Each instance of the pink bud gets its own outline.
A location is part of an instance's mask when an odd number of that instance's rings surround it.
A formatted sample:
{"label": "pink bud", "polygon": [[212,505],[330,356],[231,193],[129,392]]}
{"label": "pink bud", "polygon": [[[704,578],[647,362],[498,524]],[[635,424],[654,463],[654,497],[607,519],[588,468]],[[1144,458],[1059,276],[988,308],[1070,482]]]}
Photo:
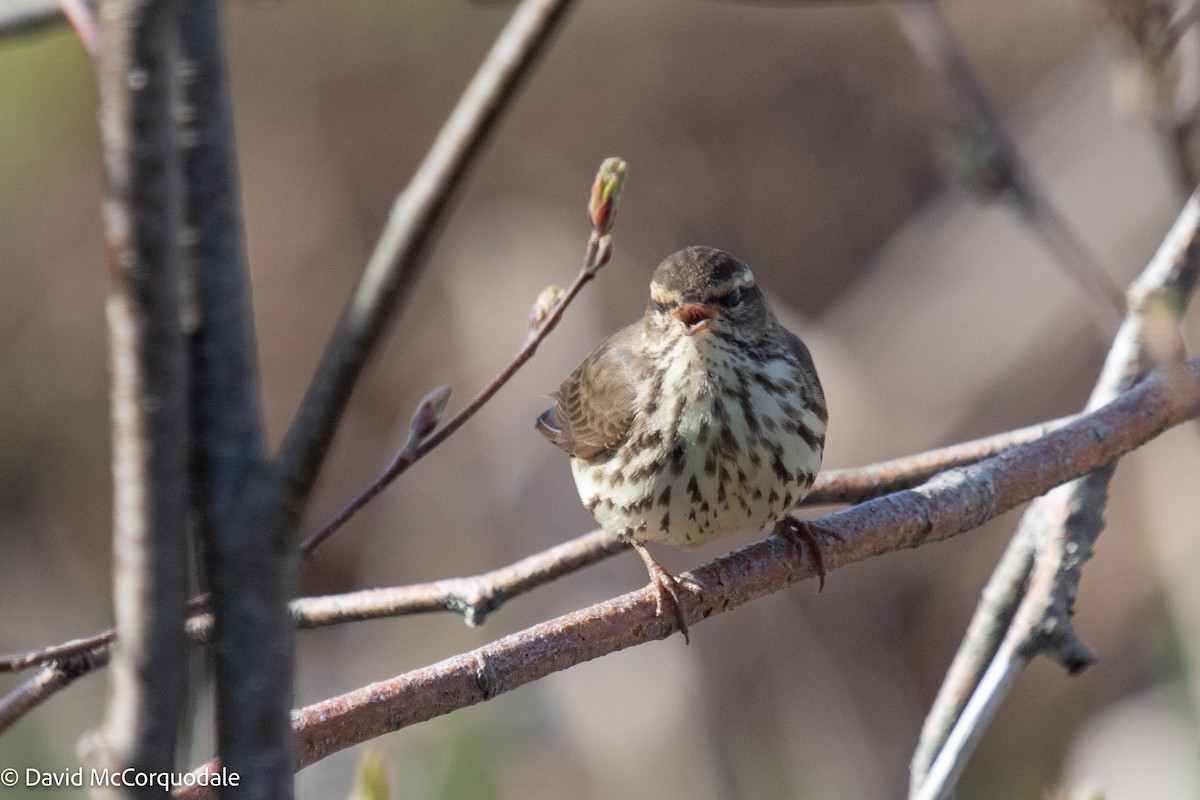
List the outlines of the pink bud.
{"label": "pink bud", "polygon": [[589,218],[594,231],[600,234],[607,234],[611,229],[615,221],[616,207],[627,173],[626,163],[621,159],[615,157],[604,160],[597,174],[592,189],[588,208]]}
{"label": "pink bud", "polygon": [[440,422],[452,391],[448,385],[441,385],[430,392],[421,400],[410,424],[409,442],[420,442],[432,433]]}

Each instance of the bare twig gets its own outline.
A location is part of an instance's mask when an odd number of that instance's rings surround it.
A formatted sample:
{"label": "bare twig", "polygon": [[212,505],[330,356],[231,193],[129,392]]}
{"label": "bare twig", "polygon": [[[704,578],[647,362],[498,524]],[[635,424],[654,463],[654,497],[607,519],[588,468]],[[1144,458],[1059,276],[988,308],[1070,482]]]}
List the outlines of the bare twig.
{"label": "bare twig", "polygon": [[[831,570],[880,554],[944,539],[971,529],[1065,481],[1096,470],[1176,424],[1200,414],[1200,360],[1168,374],[1159,372],[1102,408],[1039,439],[973,465],[948,471],[923,485],[830,514],[819,525],[843,536],[823,549],[826,568]],[[671,615],[658,616],[654,588],[648,587],[518,632],[463,655],[298,710],[293,719],[301,740],[301,766],[309,765],[334,752],[375,737],[486,700],[557,671],[625,648],[670,636],[677,623]],[[814,576],[813,560],[780,537],[768,537],[683,575],[681,598],[686,622],[693,626],[711,616]],[[193,799],[208,796],[199,789],[178,792],[177,796]],[[198,771],[216,768],[211,762]]]}
{"label": "bare twig", "polygon": [[186,643],[183,633],[187,584],[187,540],[186,511],[189,494],[186,346],[180,324],[182,190],[174,117],[177,11],[173,3],[146,4],[125,0],[106,0],[99,11],[103,22],[99,63],[102,136],[107,179],[106,232],[110,257],[110,285],[107,305],[112,373],[114,609],[119,642],[112,656],[109,700],[104,727],[89,738],[88,759],[94,766],[119,770],[132,767],[145,772],[169,771],[174,766],[175,746],[186,682]]}
{"label": "bare twig", "polygon": [[[1070,619],[1083,563],[1090,557],[1093,543],[1103,527],[1102,512],[1112,465],[1036,500],[1026,512],[1007,551],[992,576],[924,726],[911,767],[911,795],[918,798],[941,798],[951,791],[976,742],[1021,669],[1037,653],[1048,653],[1074,673],[1092,661],[1092,655],[1076,637]],[[1098,408],[1134,384],[1155,361],[1154,327],[1164,313],[1178,321],[1200,275],[1200,198],[1193,194],[1150,263],[1127,292],[1129,312],[1117,335],[1086,408]],[[1021,597],[1027,578],[1030,586]]]}
{"label": "bare twig", "polygon": [[1040,188],[980,85],[948,25],[940,13],[935,0],[897,0],[892,6],[901,28],[929,69],[939,76],[953,93],[959,108],[965,113],[975,146],[983,150],[979,172],[988,174],[987,182],[993,189],[1008,189],[1019,212],[1061,266],[1079,286],[1118,315],[1124,311],[1124,299],[1121,291]]}
{"label": "bare twig", "polygon": [[[539,319],[518,351],[504,368],[461,410],[435,433],[418,429],[419,421],[428,416],[426,409],[431,407],[429,397],[418,407],[408,441],[382,473],[323,526],[304,540],[300,549],[305,556],[312,556],[323,541],[331,535],[408,468],[451,436],[500,390],[535,353],[539,345],[556,327],[567,307],[583,288],[612,257],[611,229],[621,186],[625,179],[625,164],[620,158],[609,158],[601,166],[594,186],[603,186],[605,178],[610,181],[609,194],[593,214],[593,230],[585,250],[584,262],[572,283],[547,313]],[[447,389],[437,397],[440,405],[444,408]]]}
{"label": "bare twig", "polygon": [[295,505],[308,494],[347,401],[369,355],[414,284],[423,264],[422,257],[456,190],[533,65],[565,17],[574,0],[522,0],[440,132],[431,149],[403,193],[397,198],[386,226],[335,331],[281,449],[279,460],[284,476],[281,485],[288,496],[281,505]]}
{"label": "bare twig", "polygon": [[1131,3],[1120,0],[1099,0],[1107,12],[1137,51],[1139,100],[1147,106],[1166,144],[1174,168],[1173,173],[1180,188],[1186,193],[1193,191],[1199,180],[1197,154],[1198,97],[1194,77],[1187,72],[1194,68],[1189,57],[1200,44],[1196,25],[1200,12],[1200,4],[1191,0],[1173,0]]}

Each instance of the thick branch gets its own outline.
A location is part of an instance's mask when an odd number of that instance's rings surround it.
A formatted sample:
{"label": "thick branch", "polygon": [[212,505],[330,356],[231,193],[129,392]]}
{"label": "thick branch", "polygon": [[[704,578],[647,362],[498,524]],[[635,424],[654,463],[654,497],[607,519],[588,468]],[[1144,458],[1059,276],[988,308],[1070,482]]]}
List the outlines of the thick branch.
{"label": "thick branch", "polygon": [[[1045,436],[974,465],[946,472],[923,485],[830,514],[820,520],[821,527],[837,532],[843,539],[824,548],[825,568],[832,570],[876,555],[947,538],[976,527],[1063,482],[1094,471],[1182,421],[1200,415],[1200,361],[1192,361],[1172,375],[1157,373],[1103,408]],[[302,767],[359,742],[486,700],[557,671],[625,648],[670,636],[676,624],[671,616],[658,617],[654,588],[648,587],[510,635],[476,650],[389,680],[380,682],[296,711],[293,720],[301,738]],[[682,592],[683,612],[689,625],[814,575],[813,562],[788,542],[771,536],[682,575],[681,585],[697,589]],[[205,797],[201,791],[186,791],[179,797]]]}
{"label": "thick branch", "polygon": [[[128,0],[108,0],[101,5],[102,43],[99,62],[102,136],[107,180],[106,229],[110,258],[110,284],[107,308],[111,358],[114,495],[114,609],[119,642],[112,655],[109,702],[103,729],[90,738],[89,758],[96,767],[154,772],[172,769],[185,685],[186,647],[183,631],[187,585],[186,507],[188,498],[187,357],[180,319],[182,195],[174,118],[177,12],[174,3],[145,4]],[[137,796],[138,790],[111,790],[114,796]]]}
{"label": "thick branch", "polygon": [[[190,342],[193,368],[192,405],[196,522],[217,624],[214,645],[218,750],[229,767],[243,777],[236,793],[246,797],[269,797],[271,772],[262,765],[273,756],[265,750],[276,746],[281,772],[288,766],[291,750],[286,741],[273,743],[261,734],[260,719],[286,719],[291,702],[279,693],[261,691],[261,687],[278,681],[278,664],[262,654],[287,651],[292,633],[286,619],[263,613],[271,606],[274,583],[247,566],[271,563],[270,545],[264,536],[237,526],[236,512],[253,474],[263,466],[265,448],[249,281],[240,204],[232,107],[219,0],[194,0],[182,8],[181,25],[185,62],[182,72],[186,105],[185,156],[188,214],[194,242],[191,263],[193,299]],[[274,628],[261,622],[278,620]]]}

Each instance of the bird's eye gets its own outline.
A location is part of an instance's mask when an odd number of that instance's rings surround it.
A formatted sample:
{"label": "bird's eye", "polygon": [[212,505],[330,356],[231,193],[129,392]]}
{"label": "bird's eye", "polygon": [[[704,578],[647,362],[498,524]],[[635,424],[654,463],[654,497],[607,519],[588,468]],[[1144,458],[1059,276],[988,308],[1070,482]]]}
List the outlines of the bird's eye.
{"label": "bird's eye", "polygon": [[743,290],[740,288],[734,288],[726,297],[725,304],[731,307],[739,305],[743,301],[744,297]]}

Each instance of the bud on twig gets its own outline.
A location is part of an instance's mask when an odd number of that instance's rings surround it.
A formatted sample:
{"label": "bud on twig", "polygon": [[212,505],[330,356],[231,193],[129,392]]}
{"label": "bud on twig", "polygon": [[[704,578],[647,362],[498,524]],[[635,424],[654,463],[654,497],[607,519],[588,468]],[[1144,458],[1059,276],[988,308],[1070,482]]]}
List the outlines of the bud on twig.
{"label": "bud on twig", "polygon": [[598,269],[606,265],[611,259],[614,247],[611,234],[605,234],[599,238],[595,255],[594,257],[595,263],[594,269]]}
{"label": "bud on twig", "polygon": [[594,231],[601,235],[609,233],[614,223],[617,203],[626,177],[627,168],[623,158],[613,157],[605,160],[600,167],[593,185],[588,209],[589,217]]}
{"label": "bud on twig", "polygon": [[448,385],[441,385],[432,390],[422,399],[413,415],[410,425],[410,431],[405,450],[418,447],[422,441],[432,433],[440,422],[452,391]]}
{"label": "bud on twig", "polygon": [[557,306],[564,296],[564,290],[556,285],[551,285],[543,289],[530,309],[528,321],[528,329],[531,334],[538,330],[549,313]]}

